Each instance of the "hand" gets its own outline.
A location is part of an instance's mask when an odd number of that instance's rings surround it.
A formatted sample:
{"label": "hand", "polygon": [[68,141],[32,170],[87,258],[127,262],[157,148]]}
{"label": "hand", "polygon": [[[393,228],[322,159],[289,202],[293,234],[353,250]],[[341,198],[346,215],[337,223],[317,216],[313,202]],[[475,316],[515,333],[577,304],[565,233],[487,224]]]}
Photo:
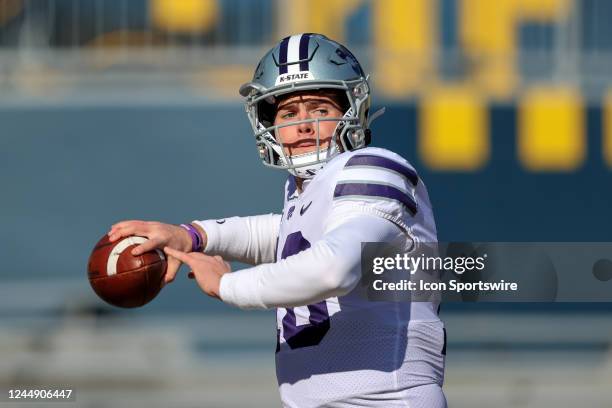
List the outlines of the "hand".
{"label": "hand", "polygon": [[[187,252],[191,250],[192,244],[191,236],[185,229],[179,226],[157,222],[153,222],[134,220],[120,222],[112,226],[108,234],[109,240],[113,242],[119,239],[133,235],[147,237],[148,241],[136,247],[132,251],[132,255],[137,256],[143,253],[156,249],[161,249],[167,246],[178,250]],[[164,278],[164,285],[173,281],[180,267],[181,263],[177,258],[169,257],[167,264],[167,271]],[[206,240],[206,234],[200,229],[204,240]]]}
{"label": "hand", "polygon": [[223,275],[231,271],[229,263],[225,262],[221,256],[210,256],[203,253],[195,252],[186,253],[166,246],[163,251],[168,255],[188,265],[192,269],[187,276],[191,279],[195,279],[201,290],[211,297],[220,298],[220,280]]}

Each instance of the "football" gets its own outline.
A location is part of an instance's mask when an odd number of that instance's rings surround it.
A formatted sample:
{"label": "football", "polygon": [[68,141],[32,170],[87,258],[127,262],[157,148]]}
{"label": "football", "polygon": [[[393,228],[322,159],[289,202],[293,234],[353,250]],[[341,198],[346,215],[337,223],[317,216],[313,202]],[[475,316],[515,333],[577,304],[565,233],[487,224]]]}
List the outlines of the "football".
{"label": "football", "polygon": [[98,242],[93,249],[88,262],[88,279],[95,293],[104,301],[115,306],[125,308],[133,308],[143,306],[155,298],[163,286],[163,279],[167,265],[165,254],[160,250],[150,251],[138,256],[132,256],[131,250],[147,240],[143,237],[132,236],[113,242],[108,241],[108,236],[104,235]]}

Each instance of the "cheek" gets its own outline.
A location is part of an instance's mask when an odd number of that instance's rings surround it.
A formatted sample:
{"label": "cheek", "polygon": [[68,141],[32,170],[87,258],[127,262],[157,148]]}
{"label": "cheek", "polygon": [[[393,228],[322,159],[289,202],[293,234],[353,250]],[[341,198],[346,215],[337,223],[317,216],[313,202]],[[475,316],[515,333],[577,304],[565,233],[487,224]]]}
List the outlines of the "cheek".
{"label": "cheek", "polygon": [[285,127],[277,129],[277,138],[283,143],[289,143],[296,140],[297,131],[297,127],[295,126],[288,126],[290,127]]}
{"label": "cheek", "polygon": [[338,123],[337,121],[323,121],[325,122],[320,122],[319,126],[320,138],[322,139],[326,139],[331,138],[336,127]]}

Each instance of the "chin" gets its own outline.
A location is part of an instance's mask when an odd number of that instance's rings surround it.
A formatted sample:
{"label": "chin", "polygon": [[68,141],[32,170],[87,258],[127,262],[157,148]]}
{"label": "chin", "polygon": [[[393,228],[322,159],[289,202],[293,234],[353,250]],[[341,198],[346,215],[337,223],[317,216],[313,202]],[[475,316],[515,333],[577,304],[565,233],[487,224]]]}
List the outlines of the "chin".
{"label": "chin", "polygon": [[[316,151],[316,145],[311,145],[313,146],[305,146],[298,148],[291,149],[291,153],[286,151],[286,153],[291,156],[303,155],[301,154],[311,153]],[[327,149],[328,145],[324,145],[320,147],[322,151],[326,149]]]}

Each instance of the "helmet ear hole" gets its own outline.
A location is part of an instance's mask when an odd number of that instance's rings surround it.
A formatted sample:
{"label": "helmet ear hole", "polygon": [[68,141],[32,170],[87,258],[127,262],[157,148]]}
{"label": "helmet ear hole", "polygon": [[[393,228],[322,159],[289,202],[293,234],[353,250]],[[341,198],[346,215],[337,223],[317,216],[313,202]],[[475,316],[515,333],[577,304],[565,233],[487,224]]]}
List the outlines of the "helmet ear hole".
{"label": "helmet ear hole", "polygon": [[273,126],[274,121],[275,117],[275,106],[265,101],[257,103],[258,114],[259,120],[265,127],[269,127]]}

